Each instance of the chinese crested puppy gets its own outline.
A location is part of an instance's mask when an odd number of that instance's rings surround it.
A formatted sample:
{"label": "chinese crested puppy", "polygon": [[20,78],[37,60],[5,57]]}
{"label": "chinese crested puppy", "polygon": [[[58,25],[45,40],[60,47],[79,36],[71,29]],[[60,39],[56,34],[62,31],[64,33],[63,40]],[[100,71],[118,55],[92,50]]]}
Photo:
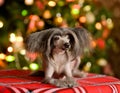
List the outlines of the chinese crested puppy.
{"label": "chinese crested puppy", "polygon": [[72,87],[77,86],[77,82],[75,81],[73,77],[76,76],[81,77],[85,77],[86,75],[87,74],[79,70],[79,66],[81,61],[79,57],[83,55],[85,49],[87,48],[88,49],[90,48],[90,44],[91,38],[89,34],[84,28],[79,28],[52,28],[38,32],[33,33],[27,37],[26,48],[28,52],[42,54],[43,67],[44,69],[45,77],[43,81],[43,82],[48,83],[55,85],[59,87]]}

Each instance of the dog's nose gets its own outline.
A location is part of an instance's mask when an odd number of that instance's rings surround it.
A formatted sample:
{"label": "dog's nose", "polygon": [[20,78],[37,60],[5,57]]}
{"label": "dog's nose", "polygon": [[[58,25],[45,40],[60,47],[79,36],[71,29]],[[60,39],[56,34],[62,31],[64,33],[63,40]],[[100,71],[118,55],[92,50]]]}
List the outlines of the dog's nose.
{"label": "dog's nose", "polygon": [[69,43],[64,43],[64,47],[67,48],[69,48]]}

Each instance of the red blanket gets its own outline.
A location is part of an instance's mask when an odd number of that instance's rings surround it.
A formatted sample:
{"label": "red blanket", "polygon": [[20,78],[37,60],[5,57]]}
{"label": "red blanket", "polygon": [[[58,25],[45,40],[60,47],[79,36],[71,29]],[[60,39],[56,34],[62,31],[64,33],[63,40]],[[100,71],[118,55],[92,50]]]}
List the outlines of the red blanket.
{"label": "red blanket", "polygon": [[75,78],[80,85],[78,87],[70,88],[59,88],[55,86],[49,84],[45,84],[41,83],[41,81],[43,77],[37,77],[29,76],[30,71],[20,70],[1,70],[0,73],[0,93],[120,93],[120,80],[116,78],[109,76],[94,74],[89,74],[88,77],[84,78]]}

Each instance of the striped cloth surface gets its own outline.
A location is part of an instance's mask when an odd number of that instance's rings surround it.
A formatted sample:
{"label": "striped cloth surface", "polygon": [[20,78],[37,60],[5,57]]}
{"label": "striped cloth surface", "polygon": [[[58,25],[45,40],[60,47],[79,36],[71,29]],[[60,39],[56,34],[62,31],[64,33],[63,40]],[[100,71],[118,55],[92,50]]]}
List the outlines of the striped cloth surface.
{"label": "striped cloth surface", "polygon": [[114,77],[104,75],[94,74],[90,74],[85,78],[75,78],[79,85],[78,87],[68,88],[59,88],[53,85],[41,83],[41,79],[42,81],[43,77],[34,77],[29,75],[30,73],[30,71],[26,70],[1,70],[0,73],[0,93],[120,93],[120,80]]}

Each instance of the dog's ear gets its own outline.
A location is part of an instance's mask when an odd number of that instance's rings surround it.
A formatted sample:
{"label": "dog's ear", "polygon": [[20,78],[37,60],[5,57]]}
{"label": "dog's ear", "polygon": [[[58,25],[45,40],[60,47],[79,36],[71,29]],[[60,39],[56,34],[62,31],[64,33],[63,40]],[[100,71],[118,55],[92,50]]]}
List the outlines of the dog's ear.
{"label": "dog's ear", "polygon": [[29,35],[26,39],[25,44],[26,42],[26,47],[27,51],[32,52],[38,52],[36,53],[40,52],[43,52],[45,50],[46,46],[46,42],[45,35],[46,35],[48,31],[44,30],[42,31],[33,33]]}
{"label": "dog's ear", "polygon": [[35,52],[39,53],[39,52],[43,54],[47,53],[45,54],[48,55],[49,55],[51,51],[51,40],[54,34],[55,34],[60,31],[58,30],[60,29],[54,28],[49,28],[51,29],[41,30],[43,31],[33,33],[27,37],[26,42],[26,47],[27,51],[31,52]]}
{"label": "dog's ear", "polygon": [[72,28],[72,30],[76,35],[78,39],[78,41],[80,48],[80,54],[81,54],[85,53],[85,50],[90,51],[91,49],[91,42],[92,38],[90,33],[84,28],[80,27],[75,27],[77,28]]}

